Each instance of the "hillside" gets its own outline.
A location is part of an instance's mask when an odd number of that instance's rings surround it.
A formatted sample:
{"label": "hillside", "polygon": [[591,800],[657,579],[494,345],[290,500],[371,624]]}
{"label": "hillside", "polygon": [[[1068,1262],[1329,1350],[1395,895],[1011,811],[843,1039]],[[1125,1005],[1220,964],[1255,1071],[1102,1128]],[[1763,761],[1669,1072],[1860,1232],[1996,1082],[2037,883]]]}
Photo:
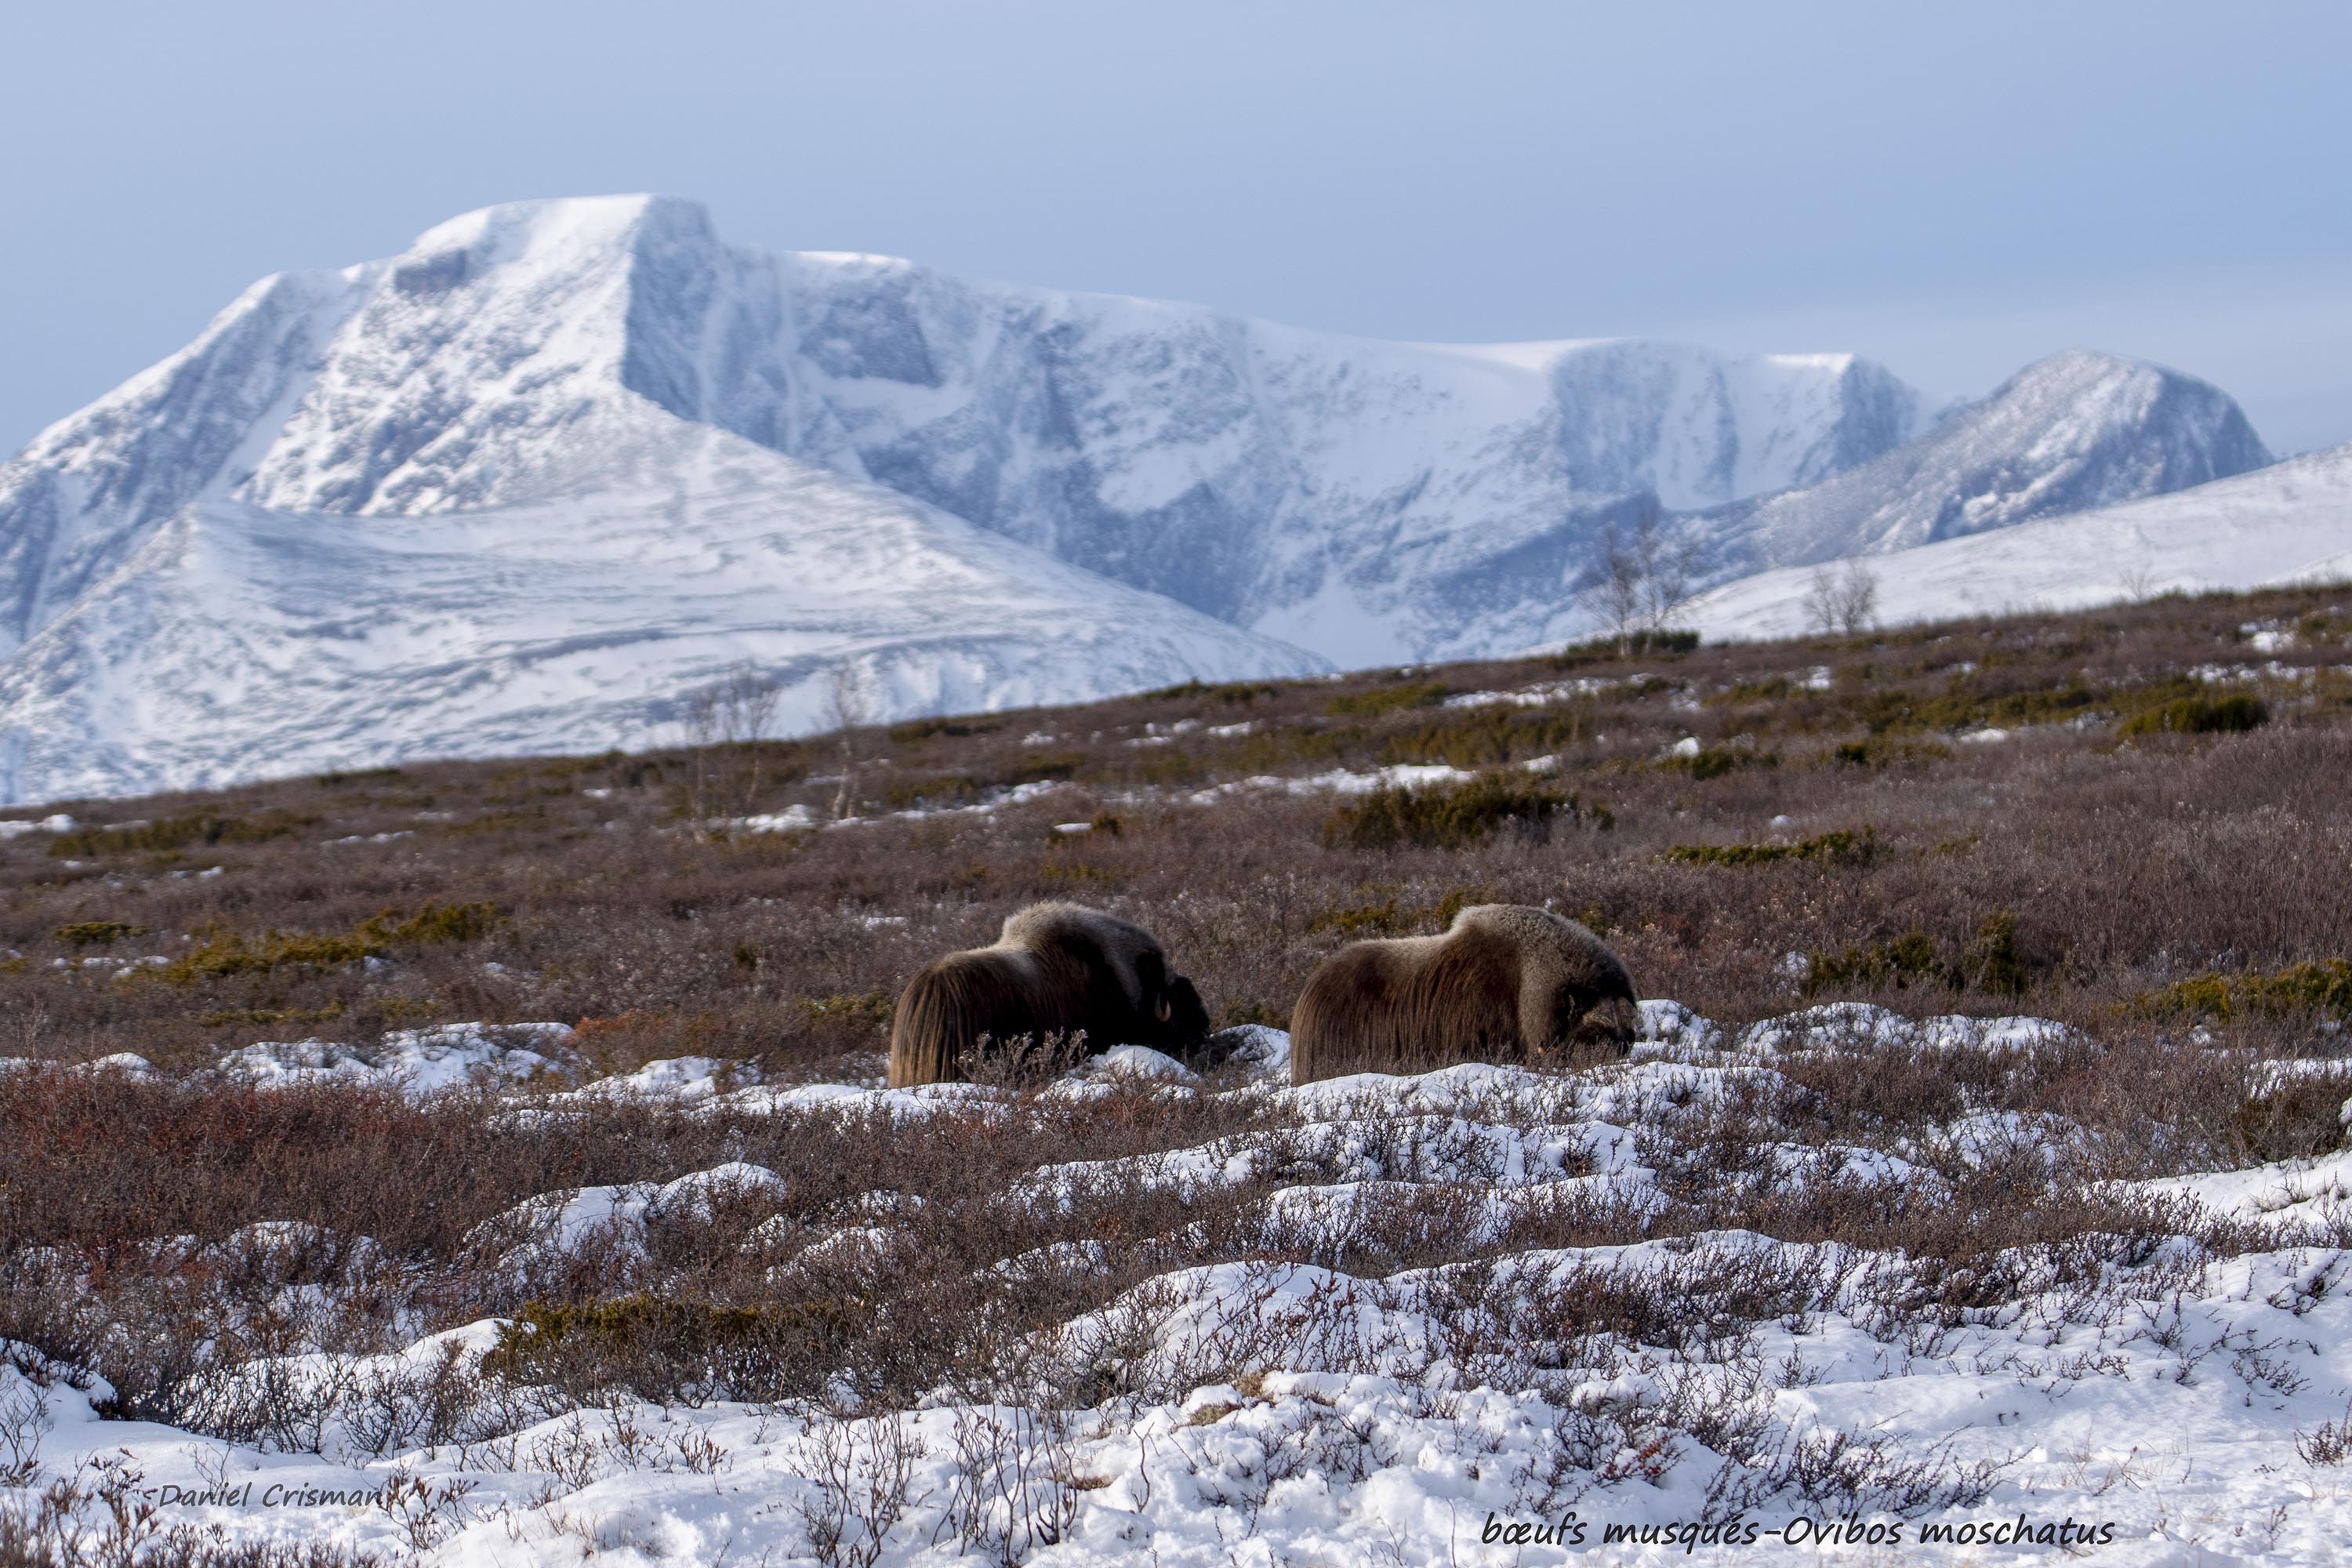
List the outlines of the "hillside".
{"label": "hillside", "polygon": [[[1201,685],[1088,706],[919,721],[853,734],[855,822],[828,826],[841,789],[836,740],[596,755],[336,773],[229,791],[23,808],[0,827],[1,947],[21,952],[8,986],[58,1042],[177,1056],[295,1033],[365,1043],[390,1026],[486,1017],[615,1017],[784,1067],[878,1041],[871,1025],[921,953],[978,941],[1022,900],[1055,896],[1108,900],[1179,924],[1210,1005],[1224,1022],[1280,1018],[1312,960],[1346,933],[1410,927],[1463,898],[1555,903],[1612,934],[1646,987],[1720,1017],[1748,1018],[1801,994],[1906,1003],[1908,980],[1867,963],[1834,983],[1848,949],[1867,956],[1917,929],[1954,976],[1990,922],[2006,921],[2036,1006],[2077,1020],[2210,964],[2271,968],[2324,955],[2337,891],[2299,835],[2343,830],[2333,784],[2349,657],[2341,589],[2315,588],[1800,642]],[[1440,845],[1325,842],[1333,816],[1385,780],[1444,793],[1476,776],[1503,783],[1546,823]],[[378,963],[179,964],[208,945],[266,943],[266,931],[348,934],[382,910],[484,904],[499,919],[462,943],[386,951]],[[2268,721],[2248,734],[2124,739],[2135,714],[2233,696],[2260,700]],[[1670,858],[1677,845],[1801,847],[1738,871]],[[2189,906],[2108,895],[2122,867],[2162,888],[2185,876],[2202,889]],[[1969,984],[1937,1003],[2008,1008],[2014,998]],[[173,976],[95,984],[110,966],[137,962]],[[2209,847],[2222,823],[2250,837],[2218,866]],[[122,935],[79,947],[55,933],[110,924]],[[1792,992],[1790,963],[1838,959]],[[81,825],[66,834],[25,826],[56,811]],[[2169,803],[2152,823],[2133,801]],[[826,999],[866,998],[842,1016]]]}

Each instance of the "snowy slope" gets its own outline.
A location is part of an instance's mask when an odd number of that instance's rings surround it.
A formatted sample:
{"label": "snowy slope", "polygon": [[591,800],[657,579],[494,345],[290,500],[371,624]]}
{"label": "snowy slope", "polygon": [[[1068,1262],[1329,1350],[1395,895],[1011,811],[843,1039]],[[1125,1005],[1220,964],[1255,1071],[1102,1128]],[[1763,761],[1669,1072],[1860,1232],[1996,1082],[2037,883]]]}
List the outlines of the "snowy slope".
{"label": "snowy slope", "polygon": [[2069,351],[2031,364],[1983,400],[1945,419],[1928,435],[1821,482],[1712,511],[1694,521],[1708,540],[1721,570],[1801,565],[1835,557],[1890,552],[2177,490],[2263,466],[2273,460],[2231,398],[2208,384],[2154,364],[2084,351]]}
{"label": "snowy slope", "polygon": [[835,670],[852,669],[877,718],[1066,701],[1184,679],[1304,673],[1321,667],[1312,656],[1211,620],[1171,602],[1099,579],[877,487],[851,482],[705,426],[685,426],[644,408],[593,421],[578,434],[596,450],[572,476],[579,494],[369,523],[215,499],[184,507],[0,669],[0,800],[202,786],[252,776],[438,756],[585,751],[665,742],[682,697],[748,660],[780,681],[785,730],[819,729]]}
{"label": "snowy slope", "polygon": [[[287,1352],[223,1371],[184,1426],[98,1416],[106,1386],[26,1347],[0,1368],[0,1405],[37,1436],[27,1476],[98,1538],[123,1493],[160,1498],[166,1521],[242,1545],[304,1541],[450,1565],[987,1562],[1215,1568],[1239,1563],[1538,1564],[1836,1562],[1976,1565],[2085,1560],[2129,1568],[2247,1568],[2338,1562],[2352,1517],[2338,1437],[2352,1382],[2352,1297],[2337,1284],[2352,1153],[2102,1185],[2136,1234],[1988,1248],[1979,1269],[1881,1249],[1716,1228],[1620,1245],[1498,1247],[1476,1262],[1381,1271],[1398,1214],[1448,1215],[1465,1252],[1501,1237],[1667,1202],[1659,1168],[1688,1153],[1695,1123],[1790,1087],[1783,1072],[1839,1049],[2008,1061],[2067,1037],[2042,1019],[1906,1018],[1846,1004],[1730,1031],[1658,1000],[1633,1060],[1570,1078],[1479,1064],[1284,1088],[1279,1069],[1222,1095],[1239,1121],[1267,1102],[1278,1114],[1208,1144],[1023,1172],[994,1196],[1006,1209],[1113,1203],[1136,1191],[1247,1192],[1263,1218],[1265,1256],[1159,1271],[1095,1312],[1007,1327],[1020,1359],[966,1375],[998,1397],[977,1405],[950,1383],[909,1410],[835,1401],[739,1402],[715,1370],[716,1396],[660,1404],[501,1383],[484,1363],[500,1321],[401,1335],[382,1353],[307,1350],[344,1286],[292,1285]],[[562,1025],[395,1033],[367,1055],[310,1042],[249,1046],[225,1069],[268,1092],[326,1077],[431,1099],[470,1079],[532,1116],[596,1095],[730,1121],[855,1115],[887,1139],[941,1117],[1061,1118],[1108,1086],[1074,1076],[1031,1098],[960,1084],[897,1091],[859,1084],[724,1087],[691,1058],[574,1089]],[[732,1161],[656,1182],[553,1188],[480,1228],[519,1278],[584,1258],[658,1294],[669,1275],[647,1241],[719,1191],[787,1213],[788,1177]],[[1855,1206],[1990,1175],[2013,1161],[2095,1159],[2098,1137],[2064,1118],[1970,1110],[1901,1146],[1772,1142],[1726,1184],[1819,1182]],[[901,1194],[875,1192],[762,1242],[781,1290],[928,1259]],[[236,1231],[201,1259],[287,1270],[319,1228],[275,1221]],[[1066,1242],[993,1265],[1085,1271],[1097,1260]],[[1163,1057],[1161,1095],[1218,1094]],[[156,1237],[147,1247],[182,1268],[194,1239]],[[261,1425],[259,1392],[306,1419]],[[145,1075],[135,1057],[96,1069]]]}
{"label": "snowy slope", "polygon": [[[2241,589],[2294,580],[2352,578],[2352,443],[2175,493],[1906,549],[1864,561],[1879,581],[1878,618],[1889,624],[2018,610],[2079,607],[2174,589]],[[1785,568],[1736,581],[1696,601],[1685,618],[1711,640],[1789,636],[1808,630],[1801,605],[1812,575],[1811,568]]]}

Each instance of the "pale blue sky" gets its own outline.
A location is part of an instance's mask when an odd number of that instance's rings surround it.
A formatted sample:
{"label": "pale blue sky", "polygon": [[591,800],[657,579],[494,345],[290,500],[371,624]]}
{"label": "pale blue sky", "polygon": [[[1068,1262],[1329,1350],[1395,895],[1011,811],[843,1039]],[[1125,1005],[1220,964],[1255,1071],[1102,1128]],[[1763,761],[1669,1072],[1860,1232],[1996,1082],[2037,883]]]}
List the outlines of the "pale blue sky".
{"label": "pale blue sky", "polygon": [[1978,393],[2037,354],[2076,343],[2159,359],[2223,384],[2282,452],[2352,438],[2352,5],[1673,5],[1213,4],[509,5],[421,0],[367,6],[227,4],[11,6],[0,109],[0,452],[180,344],[255,276],[390,254],[437,220],[489,201],[648,189],[701,197],[740,244],[899,253],[975,277],[1192,300],[1314,328],[1433,341],[1654,333],[1751,349],[1858,349],[1937,392]]}

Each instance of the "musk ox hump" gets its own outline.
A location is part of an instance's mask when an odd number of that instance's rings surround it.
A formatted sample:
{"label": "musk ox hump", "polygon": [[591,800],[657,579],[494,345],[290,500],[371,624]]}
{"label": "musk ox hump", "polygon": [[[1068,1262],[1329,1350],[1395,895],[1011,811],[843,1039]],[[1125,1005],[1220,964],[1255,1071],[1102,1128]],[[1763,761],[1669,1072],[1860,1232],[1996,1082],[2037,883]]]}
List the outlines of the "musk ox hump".
{"label": "musk ox hump", "polygon": [[1166,973],[1165,953],[1157,939],[1144,928],[1092,908],[1064,900],[1031,904],[1005,918],[995,947],[1037,953],[1060,952],[1092,955],[1097,971],[1116,979],[1129,1006],[1139,1010],[1160,991]]}
{"label": "musk ox hump", "polygon": [[1208,1017],[1191,982],[1170,974],[1160,942],[1144,928],[1082,905],[1042,902],[1018,910],[1005,921],[995,943],[937,959],[908,983],[893,1022],[889,1082],[898,1088],[959,1079],[984,1038],[993,1044],[1083,1032],[1094,1052],[1125,1042],[1181,1047],[1206,1035]]}
{"label": "musk ox hump", "polygon": [[1514,952],[1517,972],[1520,1037],[1529,1053],[1557,1047],[1588,1027],[1588,1017],[1597,1009],[1607,1016],[1606,1024],[1631,1028],[1637,1016],[1633,982],[1617,955],[1586,927],[1549,910],[1531,906],[1484,905],[1462,909],[1449,929],[1449,938],[1474,931],[1501,941]]}

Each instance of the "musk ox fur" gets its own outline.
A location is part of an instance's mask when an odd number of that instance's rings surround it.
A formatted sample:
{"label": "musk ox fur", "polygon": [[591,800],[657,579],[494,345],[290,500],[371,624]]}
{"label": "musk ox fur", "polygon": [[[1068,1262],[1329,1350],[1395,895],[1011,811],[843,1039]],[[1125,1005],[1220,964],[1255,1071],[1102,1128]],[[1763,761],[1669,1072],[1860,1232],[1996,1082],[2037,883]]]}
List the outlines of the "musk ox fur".
{"label": "musk ox fur", "polygon": [[1138,925],[1077,904],[1052,902],[1031,905],[1007,918],[995,944],[940,957],[913,978],[901,996],[893,1022],[888,1081],[894,1089],[962,1079],[976,1063],[981,1052],[1025,1038],[1037,1042],[1083,1034],[1089,1054],[1131,1043],[1180,1051],[1206,1037],[1209,1018],[1192,982],[1169,971],[1164,951],[1151,933]]}
{"label": "musk ox fur", "polygon": [[1484,904],[1463,909],[1442,936],[1357,942],[1340,949],[1313,972],[1293,1012],[1291,1064],[1295,1084],[1362,1071],[1418,1072],[1465,1060],[1580,1063],[1622,1057],[1629,1048],[1639,1022],[1637,999],[1625,968],[1614,953],[1584,926],[1539,908]]}

